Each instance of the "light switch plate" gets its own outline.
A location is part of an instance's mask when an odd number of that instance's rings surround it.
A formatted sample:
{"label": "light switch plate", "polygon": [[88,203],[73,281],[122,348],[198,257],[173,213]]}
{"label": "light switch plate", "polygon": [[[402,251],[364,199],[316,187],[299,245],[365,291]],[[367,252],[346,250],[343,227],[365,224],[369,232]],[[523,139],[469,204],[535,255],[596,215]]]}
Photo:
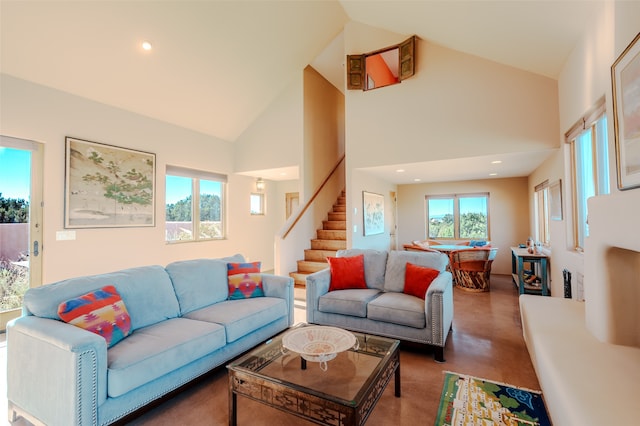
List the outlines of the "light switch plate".
{"label": "light switch plate", "polygon": [[57,231],[56,234],[56,240],[60,241],[67,240],[75,240],[76,238],[76,232],[74,231]]}

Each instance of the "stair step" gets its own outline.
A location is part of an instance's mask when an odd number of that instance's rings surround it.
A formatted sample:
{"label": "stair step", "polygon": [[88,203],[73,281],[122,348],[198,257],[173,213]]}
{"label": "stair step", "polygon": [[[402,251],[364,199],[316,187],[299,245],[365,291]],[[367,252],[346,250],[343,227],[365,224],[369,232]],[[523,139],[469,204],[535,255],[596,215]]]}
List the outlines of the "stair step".
{"label": "stair step", "polygon": [[[338,197],[336,204],[339,205],[345,205],[346,207],[346,197],[345,195],[342,195]],[[344,194],[344,192],[342,193]]]}
{"label": "stair step", "polygon": [[326,230],[346,230],[346,221],[323,221],[323,229]]}
{"label": "stair step", "polygon": [[314,261],[302,260],[297,261],[298,271],[296,272],[300,273],[302,272],[311,273],[316,272],[328,268],[329,266],[328,262]]}
{"label": "stair step", "polygon": [[294,286],[299,287],[306,287],[306,278],[309,274],[302,273],[296,272],[292,272],[288,274],[290,275],[289,276],[294,279]]}
{"label": "stair step", "polygon": [[307,249],[304,251],[305,255],[304,259],[308,261],[326,261],[326,257],[336,257],[336,250],[323,250]]}
{"label": "stair step", "polygon": [[317,235],[318,239],[327,240],[345,240],[347,239],[346,230],[327,230],[321,229],[323,230],[317,230]]}
{"label": "stair step", "polygon": [[328,240],[316,239],[311,241],[311,248],[321,250],[341,250],[346,249],[346,244],[347,244],[346,240]]}
{"label": "stair step", "polygon": [[333,212],[346,212],[346,205],[337,205],[337,204],[333,206]]}
{"label": "stair step", "polygon": [[328,220],[331,221],[346,221],[346,212],[329,212],[328,215]]}

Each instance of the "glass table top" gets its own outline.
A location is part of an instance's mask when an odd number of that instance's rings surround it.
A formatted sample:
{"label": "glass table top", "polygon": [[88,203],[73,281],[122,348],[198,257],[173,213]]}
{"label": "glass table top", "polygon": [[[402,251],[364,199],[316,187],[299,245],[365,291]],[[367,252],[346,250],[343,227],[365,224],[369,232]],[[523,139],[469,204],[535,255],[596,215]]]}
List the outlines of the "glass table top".
{"label": "glass table top", "polygon": [[[282,339],[288,330],[258,346],[242,357],[230,363],[227,367],[232,370],[249,374],[265,380],[278,382],[298,391],[304,392],[347,405],[357,405],[366,395],[366,391],[398,349],[399,341],[392,339],[353,332],[358,342],[357,349],[352,348],[340,353],[333,359],[327,362],[327,368],[324,372],[319,363],[306,361],[306,369],[302,369],[302,360],[300,355],[282,348]],[[294,328],[309,326],[306,324],[298,324]]]}

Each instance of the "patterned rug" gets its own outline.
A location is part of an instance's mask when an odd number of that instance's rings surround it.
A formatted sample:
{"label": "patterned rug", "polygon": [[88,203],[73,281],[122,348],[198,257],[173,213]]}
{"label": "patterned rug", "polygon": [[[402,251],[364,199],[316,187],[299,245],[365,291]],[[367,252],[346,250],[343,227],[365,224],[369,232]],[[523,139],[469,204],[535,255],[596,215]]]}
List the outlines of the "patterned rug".
{"label": "patterned rug", "polygon": [[445,371],[445,379],[435,426],[468,425],[506,425],[511,426],[530,425],[551,426],[544,404],[541,392],[520,388],[475,377]]}

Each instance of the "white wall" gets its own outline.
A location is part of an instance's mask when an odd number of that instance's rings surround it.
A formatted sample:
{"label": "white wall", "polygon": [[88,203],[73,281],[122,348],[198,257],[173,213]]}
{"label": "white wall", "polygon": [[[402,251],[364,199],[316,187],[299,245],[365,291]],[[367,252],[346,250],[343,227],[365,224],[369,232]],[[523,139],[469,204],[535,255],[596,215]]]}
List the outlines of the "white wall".
{"label": "white wall", "polygon": [[[361,210],[363,190],[385,194],[385,210],[390,203],[389,192],[396,190],[392,184],[371,177],[359,169],[374,166],[485,155],[500,152],[540,151],[557,148],[559,129],[557,94],[557,81],[447,48],[419,39],[416,46],[416,74],[399,84],[371,91],[347,90],[345,94],[348,211]],[[410,35],[399,35],[351,21],[345,28],[345,54],[361,54],[393,45],[406,39]],[[398,247],[425,234],[421,224],[421,233],[406,232],[408,216],[417,217],[411,205],[424,203],[424,194],[397,189],[404,194],[398,202]],[[383,237],[362,237],[361,215],[348,214],[349,246],[386,249],[389,245],[389,223]],[[510,261],[507,272],[508,247],[527,238],[529,216],[526,208],[521,212],[525,225],[515,227],[510,234],[500,238],[502,251],[496,265],[500,273],[510,273]],[[472,192],[476,185],[456,184],[456,192]],[[407,200],[406,196],[414,196],[416,200]],[[385,218],[392,215],[385,211]],[[353,233],[353,225],[359,226]]]}
{"label": "white wall", "polygon": [[528,235],[529,213],[528,215],[527,177],[519,178],[489,179],[469,181],[398,185],[398,246],[409,243],[414,240],[421,240],[426,239],[426,222],[425,197],[429,195],[444,195],[470,193],[489,193],[489,226],[491,245],[499,249],[495,260],[492,265],[492,273],[501,274],[511,274],[511,254],[510,247],[525,242]]}
{"label": "white wall", "polygon": [[[513,68],[437,45],[424,40],[418,40],[416,46],[416,74],[399,84],[370,91],[346,90],[347,155],[350,168],[355,168],[484,155],[507,152],[540,151],[558,147],[558,121],[557,84],[555,80]],[[345,29],[345,49],[347,54],[363,53],[391,45],[406,39],[409,35],[395,35],[351,21]],[[369,39],[376,40],[377,44],[370,43]]]}
{"label": "white wall", "polygon": [[[205,135],[8,76],[0,74],[0,106],[2,127],[0,131],[3,135],[37,141],[44,144],[44,191],[43,282],[48,283],[73,276],[92,274],[148,264],[165,264],[177,260],[204,257],[218,257],[241,252],[253,260],[261,260],[265,269],[273,268],[273,238],[279,222],[268,217],[252,217],[249,212],[249,193],[253,190],[254,179],[233,174],[234,154],[233,144]],[[56,241],[56,232],[64,228],[64,203],[65,135],[108,144],[155,153],[157,170],[156,189],[156,227],[139,228],[78,229],[75,241]],[[164,241],[164,171],[166,164],[170,164],[228,174],[228,238],[220,241],[168,245]],[[269,196],[273,188],[267,190],[268,200],[277,198]]]}
{"label": "white wall", "polygon": [[[369,248],[384,251],[390,250],[391,241],[390,236],[394,215],[393,213],[394,203],[390,193],[398,191],[396,185],[390,183],[380,179],[364,171],[356,170],[351,169],[347,178],[348,185],[347,198],[347,246],[355,248]],[[384,232],[381,234],[364,236],[363,195],[363,191],[370,192],[384,196]]]}
{"label": "white wall", "polygon": [[303,155],[303,73],[300,72],[274,102],[267,107],[264,111],[242,134],[234,143],[236,153],[235,160],[235,172],[241,172],[252,171],[283,167],[301,166]]}
{"label": "white wall", "polygon": [[551,221],[551,288],[552,296],[563,297],[562,269],[566,268],[573,273],[573,294],[575,298],[577,273],[584,274],[584,255],[575,251],[573,247],[573,234],[570,150],[564,142],[564,133],[601,98],[605,95],[609,130],[608,137],[611,192],[617,192],[615,172],[616,168],[610,69],[614,61],[640,30],[640,2],[626,1],[603,2],[600,12],[589,26],[590,31],[579,41],[568,58],[558,80],[560,129],[557,138],[562,149],[544,163],[530,176],[529,187],[531,211],[533,211],[533,187],[547,178],[551,182],[559,178],[563,179],[563,221]]}
{"label": "white wall", "polygon": [[[311,199],[338,162],[344,152],[344,95],[314,69],[309,66],[304,69],[303,78],[304,95],[303,104],[303,133],[300,190],[300,210]],[[343,162],[318,195],[291,232],[285,236],[289,227],[296,219],[294,214],[278,232],[275,243],[276,261],[276,273],[285,274],[297,270],[296,261],[304,259],[304,249],[310,248],[310,240],[316,238],[316,230],[322,228],[322,221],[327,219],[327,215],[341,191],[345,188],[344,163]]]}

